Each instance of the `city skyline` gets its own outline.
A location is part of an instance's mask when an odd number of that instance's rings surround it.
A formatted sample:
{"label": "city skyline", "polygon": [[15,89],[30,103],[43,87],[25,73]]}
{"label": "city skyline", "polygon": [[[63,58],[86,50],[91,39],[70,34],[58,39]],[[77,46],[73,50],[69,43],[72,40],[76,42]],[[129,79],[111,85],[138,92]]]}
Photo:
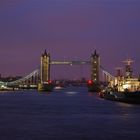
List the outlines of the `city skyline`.
{"label": "city skyline", "polygon": [[[39,67],[40,63],[40,57],[45,49],[50,52],[52,60],[73,60],[77,59],[84,60],[90,60],[91,52],[92,54],[95,48],[100,55],[102,66],[108,71],[113,74],[115,73],[115,67],[123,66],[122,62],[129,57],[134,60],[133,66],[135,75],[138,75],[140,72],[139,57],[140,47],[139,35],[140,37],[140,2],[137,0],[77,0],[41,0],[43,1],[35,0],[22,0],[20,1],[16,0],[11,1],[0,1],[0,16],[1,20],[0,27],[0,73],[3,75],[25,75],[31,72],[35,69]],[[67,68],[58,68],[58,70],[64,70]],[[63,71],[58,74],[63,77]],[[78,67],[76,71],[81,70]],[[69,74],[73,73],[74,69]],[[77,71],[76,76],[79,73]]]}

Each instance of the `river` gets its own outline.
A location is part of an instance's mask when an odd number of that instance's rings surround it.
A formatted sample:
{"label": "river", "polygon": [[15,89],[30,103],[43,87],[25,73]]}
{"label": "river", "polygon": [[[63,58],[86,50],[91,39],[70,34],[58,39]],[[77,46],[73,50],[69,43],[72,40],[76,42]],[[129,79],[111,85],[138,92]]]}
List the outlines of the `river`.
{"label": "river", "polygon": [[34,90],[5,92],[0,92],[0,140],[140,140],[140,105],[133,105],[124,103],[109,101],[98,97],[96,93],[89,93],[85,87],[70,87],[60,90],[55,90],[50,93],[40,93]]}

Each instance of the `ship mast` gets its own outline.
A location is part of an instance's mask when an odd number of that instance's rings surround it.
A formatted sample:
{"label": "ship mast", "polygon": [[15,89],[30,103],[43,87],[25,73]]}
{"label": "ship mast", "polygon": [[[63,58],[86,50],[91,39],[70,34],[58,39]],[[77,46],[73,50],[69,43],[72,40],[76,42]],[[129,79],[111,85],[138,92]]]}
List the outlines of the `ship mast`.
{"label": "ship mast", "polygon": [[132,71],[131,65],[134,61],[133,60],[129,58],[130,59],[126,59],[126,60],[122,62],[125,63],[125,78],[132,78],[132,74],[133,70]]}

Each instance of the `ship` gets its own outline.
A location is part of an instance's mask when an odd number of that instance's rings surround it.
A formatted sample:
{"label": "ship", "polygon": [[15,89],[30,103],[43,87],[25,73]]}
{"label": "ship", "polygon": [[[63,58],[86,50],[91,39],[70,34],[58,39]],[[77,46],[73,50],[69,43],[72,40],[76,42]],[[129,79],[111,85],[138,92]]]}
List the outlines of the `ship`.
{"label": "ship", "polygon": [[106,99],[110,100],[123,102],[130,103],[140,103],[140,78],[134,78],[132,74],[133,71],[131,67],[131,63],[134,61],[131,59],[127,59],[127,60],[122,62],[126,63],[125,67],[125,71],[124,75],[122,75],[120,70],[119,68],[117,76],[113,79],[113,80],[109,82],[108,86],[99,93],[99,96]]}

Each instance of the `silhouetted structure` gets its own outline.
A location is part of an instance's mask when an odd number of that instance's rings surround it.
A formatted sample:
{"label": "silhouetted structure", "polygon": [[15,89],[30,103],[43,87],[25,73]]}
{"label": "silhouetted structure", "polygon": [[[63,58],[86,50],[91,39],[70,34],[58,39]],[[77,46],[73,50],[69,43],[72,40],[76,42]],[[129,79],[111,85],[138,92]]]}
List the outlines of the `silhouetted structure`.
{"label": "silhouetted structure", "polygon": [[96,92],[100,90],[100,83],[99,79],[100,67],[100,60],[99,53],[98,55],[95,49],[94,54],[91,55],[91,80],[89,80],[87,84],[88,88],[89,91]]}

